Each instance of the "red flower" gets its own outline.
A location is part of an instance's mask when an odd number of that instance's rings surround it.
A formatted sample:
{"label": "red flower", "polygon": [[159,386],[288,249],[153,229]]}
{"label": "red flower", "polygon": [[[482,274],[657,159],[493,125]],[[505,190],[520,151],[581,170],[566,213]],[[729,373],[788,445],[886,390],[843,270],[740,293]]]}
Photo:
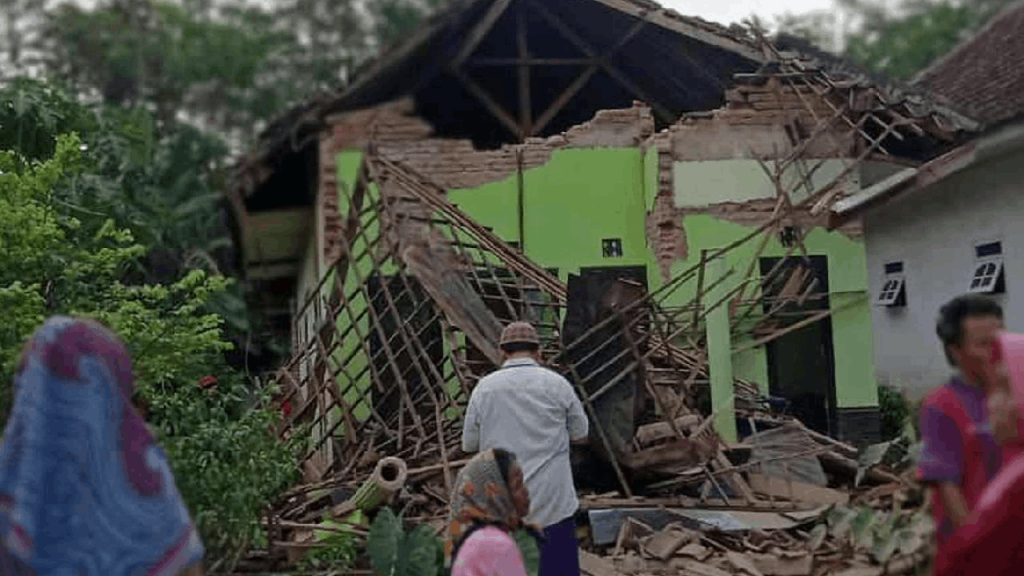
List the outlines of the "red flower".
{"label": "red flower", "polygon": [[207,389],[216,386],[218,381],[216,377],[212,375],[206,375],[199,380],[199,386],[203,389]]}

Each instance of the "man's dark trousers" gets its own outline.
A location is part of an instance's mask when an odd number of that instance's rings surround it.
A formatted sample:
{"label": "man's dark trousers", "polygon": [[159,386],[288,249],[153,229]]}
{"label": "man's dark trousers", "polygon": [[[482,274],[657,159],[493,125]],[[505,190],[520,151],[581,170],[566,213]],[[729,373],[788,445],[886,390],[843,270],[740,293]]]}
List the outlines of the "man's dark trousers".
{"label": "man's dark trousers", "polygon": [[544,529],[545,541],[540,544],[540,564],[538,576],[580,576],[579,551],[579,544],[575,532],[576,527],[574,517],[570,517]]}

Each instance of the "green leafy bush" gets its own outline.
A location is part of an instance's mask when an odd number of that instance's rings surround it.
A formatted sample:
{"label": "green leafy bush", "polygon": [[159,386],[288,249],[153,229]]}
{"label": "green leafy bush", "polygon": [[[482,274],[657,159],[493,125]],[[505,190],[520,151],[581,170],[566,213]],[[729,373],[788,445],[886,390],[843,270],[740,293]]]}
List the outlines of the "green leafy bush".
{"label": "green leafy bush", "polygon": [[383,508],[378,514],[370,530],[367,541],[367,551],[374,569],[381,576],[440,576],[444,573],[443,558],[443,544],[429,526],[421,525],[407,533],[403,530],[402,521],[390,508]]}
{"label": "green leafy bush", "polygon": [[[429,526],[421,525],[406,533],[403,528],[402,521],[390,508],[384,508],[378,514],[370,530],[367,542],[367,550],[374,570],[380,576],[441,576],[445,574],[443,541],[437,537]],[[514,537],[521,554],[528,574],[534,576],[538,574],[540,558],[539,547],[535,539],[523,529],[515,533]]]}
{"label": "green leafy bush", "polygon": [[878,388],[879,407],[881,422],[881,432],[883,440],[895,440],[903,433],[905,421],[911,416],[911,408],[910,403],[900,390],[881,384]]}
{"label": "green leafy bush", "polygon": [[[319,546],[306,552],[299,564],[299,569],[310,570],[329,570],[334,573],[339,574],[347,572],[354,564],[359,552],[359,543],[354,533],[348,529],[349,525],[335,522],[325,519],[320,525],[334,530],[313,530]],[[350,520],[354,523],[361,523],[362,513],[357,511]]]}
{"label": "green leafy bush", "polygon": [[[5,421],[10,407],[13,366],[25,340],[51,314],[91,316],[107,325],[124,340],[132,353],[140,397],[148,404],[149,419],[167,452],[180,489],[193,514],[206,544],[211,569],[231,567],[258,531],[262,509],[271,498],[299,477],[292,446],[280,444],[270,431],[277,415],[263,408],[268,390],[248,390],[244,378],[225,365],[223,353],[232,346],[222,337],[223,318],[205,311],[207,302],[228,287],[228,279],[193,270],[172,285],[123,283],[124,272],[146,249],[135,243],[132,233],[107,219],[84,226],[82,220],[61,213],[53,190],[86,167],[80,139],[73,135],[58,137],[52,158],[41,161],[28,159],[16,151],[0,152],[0,302],[6,321],[0,325],[0,422]],[[205,374],[218,377],[218,386],[211,394],[196,385]]]}

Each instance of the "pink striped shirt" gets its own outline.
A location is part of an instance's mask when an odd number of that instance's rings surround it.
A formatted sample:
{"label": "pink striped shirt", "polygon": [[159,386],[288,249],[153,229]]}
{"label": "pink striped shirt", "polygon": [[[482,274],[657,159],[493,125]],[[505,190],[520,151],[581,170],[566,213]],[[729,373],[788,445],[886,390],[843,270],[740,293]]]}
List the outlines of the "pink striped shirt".
{"label": "pink striped shirt", "polygon": [[452,576],[527,576],[522,558],[514,539],[505,531],[493,526],[487,526],[473,532],[462,545],[453,563]]}

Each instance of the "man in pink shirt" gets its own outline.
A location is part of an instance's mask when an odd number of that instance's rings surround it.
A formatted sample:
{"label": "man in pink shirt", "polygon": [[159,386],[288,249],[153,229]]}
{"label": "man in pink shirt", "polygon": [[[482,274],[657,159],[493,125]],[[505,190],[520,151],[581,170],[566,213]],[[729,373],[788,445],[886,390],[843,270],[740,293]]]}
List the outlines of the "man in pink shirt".
{"label": "man in pink shirt", "polygon": [[1020,404],[1024,399],[1024,336],[1005,334],[999,336],[1000,345],[994,360],[998,375],[996,385],[989,393],[988,408],[996,440],[1003,448],[1007,462],[981,493],[972,512],[937,553],[935,571],[936,576],[965,576],[973,574],[983,574],[987,576],[1008,576],[1020,574],[1024,565],[1024,459],[1021,455],[1022,425]]}
{"label": "man in pink shirt", "polygon": [[996,443],[990,423],[985,393],[993,387],[996,377],[992,360],[998,335],[1004,330],[1002,308],[994,301],[978,295],[956,297],[941,308],[936,330],[949,363],[958,371],[947,383],[929,394],[922,404],[921,415],[922,452],[918,466],[918,478],[933,489],[932,506],[937,528],[937,549],[940,554],[955,530],[963,526],[984,488],[1000,469],[1003,462],[1003,449]]}

